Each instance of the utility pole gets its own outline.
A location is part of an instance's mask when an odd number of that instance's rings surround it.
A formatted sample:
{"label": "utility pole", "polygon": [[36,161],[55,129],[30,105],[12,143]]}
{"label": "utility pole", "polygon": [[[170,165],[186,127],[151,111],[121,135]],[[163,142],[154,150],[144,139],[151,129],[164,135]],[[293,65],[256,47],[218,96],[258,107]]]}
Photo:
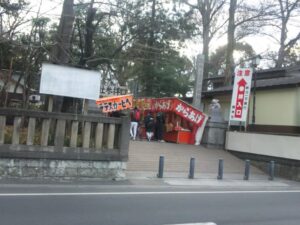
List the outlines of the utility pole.
{"label": "utility pole", "polygon": [[198,109],[201,109],[201,103],[202,87],[203,79],[204,61],[204,55],[200,54],[197,57],[196,62],[195,77],[195,81],[193,97],[193,106]]}

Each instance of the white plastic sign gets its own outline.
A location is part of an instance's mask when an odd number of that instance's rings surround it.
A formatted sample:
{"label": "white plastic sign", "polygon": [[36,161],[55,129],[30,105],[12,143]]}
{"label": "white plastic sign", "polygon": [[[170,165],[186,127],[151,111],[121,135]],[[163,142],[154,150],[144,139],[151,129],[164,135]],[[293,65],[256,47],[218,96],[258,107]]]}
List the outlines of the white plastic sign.
{"label": "white plastic sign", "polygon": [[42,70],[40,86],[40,93],[45,94],[63,96],[78,98],[87,99],[97,100],[99,98],[100,90],[101,76],[99,72],[95,71],[88,70],[70,67],[50,64],[43,63]]}

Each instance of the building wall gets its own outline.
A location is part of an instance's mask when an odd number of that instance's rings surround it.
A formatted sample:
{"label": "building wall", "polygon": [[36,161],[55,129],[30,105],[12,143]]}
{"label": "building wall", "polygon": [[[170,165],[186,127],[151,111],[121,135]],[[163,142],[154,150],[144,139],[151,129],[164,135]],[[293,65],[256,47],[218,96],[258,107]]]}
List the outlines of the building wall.
{"label": "building wall", "polygon": [[[11,83],[10,81],[8,91],[10,93],[14,93],[14,89],[16,84],[15,83]],[[22,94],[23,92],[23,88],[20,86],[22,85],[18,86],[17,90],[16,91],[17,94]],[[4,83],[1,79],[0,82],[0,88],[1,86],[0,90],[4,85]]]}
{"label": "building wall", "polygon": [[[261,125],[293,126],[300,126],[300,88],[287,88],[281,89],[260,90],[256,92],[256,109],[255,113],[256,117],[256,124]],[[215,95],[213,98],[219,99],[219,102],[221,105],[223,116],[225,121],[228,121],[229,117],[229,113],[231,101],[231,93],[229,94],[219,95]],[[253,95],[251,95],[249,107],[248,119],[248,123],[252,125],[253,101]],[[212,99],[203,99],[204,107],[204,112],[208,114],[209,105]]]}
{"label": "building wall", "polygon": [[226,141],[225,148],[228,150],[263,155],[276,157],[296,160],[300,160],[300,153],[299,149],[300,143],[300,137],[277,135],[260,134],[254,133],[237,132],[227,132],[226,137]]}
{"label": "building wall", "polygon": [[296,97],[296,104],[295,102],[296,106],[296,122],[297,126],[300,126],[300,88],[298,87],[297,86]]}
{"label": "building wall", "polygon": [[[299,126],[300,124],[297,118],[297,112],[299,108],[299,104],[297,100],[299,93],[298,88],[287,88],[283,89],[261,90],[256,92],[256,113],[255,111],[256,119],[256,124],[267,125],[293,126]],[[250,104],[249,117],[249,124],[253,123],[252,122],[253,95],[252,95]]]}

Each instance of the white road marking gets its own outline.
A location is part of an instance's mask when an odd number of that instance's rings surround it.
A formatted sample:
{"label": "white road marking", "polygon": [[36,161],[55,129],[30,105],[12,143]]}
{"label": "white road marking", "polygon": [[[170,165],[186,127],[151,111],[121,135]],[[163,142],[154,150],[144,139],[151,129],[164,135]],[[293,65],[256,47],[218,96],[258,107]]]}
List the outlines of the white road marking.
{"label": "white road marking", "polygon": [[204,223],[192,223],[178,224],[166,224],[169,225],[218,225],[215,223],[211,222],[208,222]]}
{"label": "white road marking", "polygon": [[29,196],[96,196],[115,195],[162,195],[183,194],[240,194],[249,193],[247,194],[256,193],[300,193],[300,190],[285,190],[281,191],[277,190],[279,191],[190,191],[158,192],[72,192],[50,193],[0,193],[0,197]]}

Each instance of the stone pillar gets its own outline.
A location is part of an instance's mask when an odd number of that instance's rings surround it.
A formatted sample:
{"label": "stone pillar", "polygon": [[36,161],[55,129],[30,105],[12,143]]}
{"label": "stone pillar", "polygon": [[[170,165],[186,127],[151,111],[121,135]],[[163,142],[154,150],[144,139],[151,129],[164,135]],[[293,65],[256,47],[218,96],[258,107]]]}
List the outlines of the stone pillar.
{"label": "stone pillar", "polygon": [[209,115],[210,117],[206,125],[203,136],[202,140],[202,144],[207,147],[209,148],[213,148],[224,149],[225,143],[226,130],[227,130],[228,123],[224,121],[221,109],[221,105],[220,105],[218,100],[217,99],[213,99],[209,109]]}

